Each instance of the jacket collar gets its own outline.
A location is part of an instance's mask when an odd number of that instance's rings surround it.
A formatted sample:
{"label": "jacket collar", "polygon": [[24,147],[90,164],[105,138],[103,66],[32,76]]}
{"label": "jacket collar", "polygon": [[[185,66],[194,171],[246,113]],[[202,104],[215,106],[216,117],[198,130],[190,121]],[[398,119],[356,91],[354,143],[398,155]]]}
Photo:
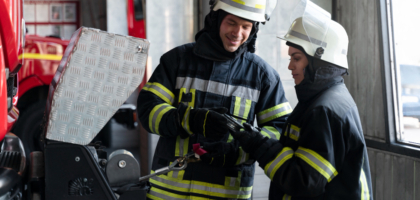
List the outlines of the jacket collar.
{"label": "jacket collar", "polygon": [[321,93],[326,90],[336,85],[343,84],[344,80],[342,76],[347,73],[347,70],[326,62],[318,59],[313,58],[309,59],[310,63],[309,66],[305,68],[305,77],[303,81],[299,84],[295,86],[296,93],[297,95],[298,101],[303,103],[313,99]]}
{"label": "jacket collar", "polygon": [[238,48],[239,49],[234,52],[229,52],[225,50],[222,44],[221,40],[219,36],[212,37],[212,34],[206,32],[201,34],[194,47],[193,52],[198,56],[207,59],[215,61],[222,61],[222,62],[238,58],[240,56],[245,52],[247,51],[247,46],[244,44]]}

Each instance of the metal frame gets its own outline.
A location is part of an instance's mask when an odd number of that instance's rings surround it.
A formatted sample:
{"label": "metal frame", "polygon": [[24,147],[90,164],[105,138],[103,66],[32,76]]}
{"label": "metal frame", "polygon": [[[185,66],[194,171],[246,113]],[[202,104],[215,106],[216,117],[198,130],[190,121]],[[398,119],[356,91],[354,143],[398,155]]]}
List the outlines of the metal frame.
{"label": "metal frame", "polygon": [[379,30],[381,55],[381,63],[383,67],[382,73],[383,79],[384,104],[384,108],[386,132],[386,141],[385,143],[369,139],[366,139],[366,146],[381,150],[418,158],[420,157],[420,147],[417,145],[407,143],[399,142],[396,135],[401,131],[399,123],[399,110],[395,103],[398,102],[397,93],[397,86],[395,80],[396,75],[395,62],[395,55],[393,49],[393,43],[394,34],[392,29],[393,25],[392,16],[392,7],[391,0],[378,0],[379,10],[378,8]]}

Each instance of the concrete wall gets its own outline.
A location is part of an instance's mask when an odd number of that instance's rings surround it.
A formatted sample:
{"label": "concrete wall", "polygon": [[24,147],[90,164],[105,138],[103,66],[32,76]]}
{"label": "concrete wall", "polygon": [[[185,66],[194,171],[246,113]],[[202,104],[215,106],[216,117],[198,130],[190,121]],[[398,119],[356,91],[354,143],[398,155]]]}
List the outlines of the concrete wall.
{"label": "concrete wall", "polygon": [[[379,2],[383,0],[359,0],[355,1],[341,0],[336,0],[336,13],[337,21],[344,26],[349,36],[350,43],[348,52],[349,70],[350,76],[345,78],[345,82],[356,103],[357,103],[365,137],[366,140],[374,141],[369,144],[381,145],[390,147],[386,144],[388,131],[385,97],[389,91],[385,91],[385,79],[383,71],[387,69],[381,61],[382,53],[381,49],[382,45],[379,12]],[[411,157],[373,148],[369,148],[368,152],[372,178],[372,182],[374,199],[386,200],[403,199],[409,200],[414,199],[420,199],[420,186],[419,181],[420,163],[419,156]]]}
{"label": "concrete wall", "polygon": [[119,34],[124,35],[128,35],[127,16],[127,0],[106,0],[107,6],[107,31],[111,33]]}
{"label": "concrete wall", "polygon": [[[184,44],[189,43],[194,41],[194,5],[193,0],[184,0],[180,1],[168,0],[161,0],[157,1],[146,1],[146,35],[151,44],[149,52],[148,65],[154,70],[159,63],[160,57],[166,52],[177,46]],[[153,134],[149,134],[150,137],[149,164],[150,166],[152,160],[159,136]]]}

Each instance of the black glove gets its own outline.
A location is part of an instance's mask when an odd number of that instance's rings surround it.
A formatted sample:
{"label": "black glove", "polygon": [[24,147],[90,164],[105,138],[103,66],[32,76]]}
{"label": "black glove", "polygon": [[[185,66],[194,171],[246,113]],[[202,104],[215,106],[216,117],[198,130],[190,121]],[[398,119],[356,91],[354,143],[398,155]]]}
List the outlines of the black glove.
{"label": "black glove", "polygon": [[204,162],[212,166],[222,167],[225,166],[233,166],[236,164],[239,154],[239,143],[234,141],[230,143],[219,141],[221,142],[204,143],[202,148],[208,152],[200,156],[200,159]]}
{"label": "black glove", "polygon": [[243,131],[239,131],[231,134],[234,138],[234,139],[239,141],[240,145],[245,152],[250,153],[251,157],[254,152],[261,144],[265,142],[268,138],[264,136],[255,128],[249,124],[248,123],[244,123],[243,125],[245,130]]}
{"label": "black glove", "polygon": [[191,131],[194,133],[201,134],[210,139],[219,140],[223,138],[227,134],[229,130],[227,124],[227,119],[222,115],[227,112],[227,108],[222,107],[218,108],[204,109],[206,108],[191,109],[190,112],[189,122]]}

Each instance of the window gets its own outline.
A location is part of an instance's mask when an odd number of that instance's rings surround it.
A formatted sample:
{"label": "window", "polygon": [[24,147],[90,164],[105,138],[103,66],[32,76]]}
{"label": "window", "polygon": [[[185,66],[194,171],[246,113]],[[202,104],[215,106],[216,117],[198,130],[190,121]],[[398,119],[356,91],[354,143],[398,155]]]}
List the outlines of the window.
{"label": "window", "polygon": [[133,0],[134,5],[135,17],[136,20],[143,20],[144,16],[143,11],[143,1],[141,0]]}
{"label": "window", "polygon": [[420,1],[416,0],[410,0],[400,1],[392,0],[388,11],[388,15],[391,23],[389,36],[393,36],[393,40],[391,52],[394,56],[393,73],[394,99],[395,117],[395,121],[397,129],[396,134],[396,141],[411,144],[420,145],[420,63],[420,52],[419,54],[420,42],[419,36],[420,30],[420,26],[418,22],[420,19]]}
{"label": "window", "polygon": [[79,6],[79,2],[74,0],[62,1],[35,1],[25,1],[24,8],[24,17],[26,24],[28,34],[35,34],[41,36],[46,36],[59,37],[65,39],[70,39],[72,34],[79,26],[78,10]]}

